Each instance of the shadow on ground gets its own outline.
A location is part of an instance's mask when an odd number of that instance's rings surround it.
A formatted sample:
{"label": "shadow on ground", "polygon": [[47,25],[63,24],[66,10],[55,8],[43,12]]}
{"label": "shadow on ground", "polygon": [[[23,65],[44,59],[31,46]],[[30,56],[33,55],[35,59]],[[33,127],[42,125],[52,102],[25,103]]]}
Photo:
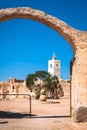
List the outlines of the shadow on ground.
{"label": "shadow on ground", "polygon": [[0,121],[0,124],[7,124],[9,122],[7,121]]}
{"label": "shadow on ground", "polygon": [[64,115],[60,116],[47,116],[43,115],[45,116],[32,116],[32,118],[71,118],[69,117],[71,116],[67,115],[62,116]]}
{"label": "shadow on ground", "polygon": [[16,113],[8,111],[0,111],[0,118],[30,118],[31,116],[35,116],[37,115],[23,113]]}
{"label": "shadow on ground", "polygon": [[45,116],[40,116],[33,114],[20,113],[16,113],[8,111],[0,111],[0,118],[69,118],[70,116],[71,115],[58,116],[48,115],[50,116],[43,115]]}

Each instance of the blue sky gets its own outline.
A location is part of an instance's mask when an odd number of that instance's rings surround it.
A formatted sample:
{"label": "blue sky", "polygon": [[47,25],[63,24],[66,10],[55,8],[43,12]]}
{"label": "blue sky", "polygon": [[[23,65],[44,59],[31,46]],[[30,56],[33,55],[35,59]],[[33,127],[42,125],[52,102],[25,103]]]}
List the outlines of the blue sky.
{"label": "blue sky", "polygon": [[[27,19],[12,19],[14,20],[10,20],[3,22],[0,23],[0,81],[8,80],[9,77],[20,79],[26,79],[26,78],[29,73],[33,73],[38,70],[48,70],[48,60],[52,58],[53,53],[55,52],[58,60],[61,60],[61,77],[65,79],[69,79],[70,75],[70,60],[73,58],[74,54],[72,49],[69,43],[60,35],[57,32],[43,24],[36,21],[31,20]],[[87,0],[0,0],[0,9],[14,7],[29,7],[43,11],[46,13],[56,17],[64,21],[71,26],[77,29],[87,31]]]}

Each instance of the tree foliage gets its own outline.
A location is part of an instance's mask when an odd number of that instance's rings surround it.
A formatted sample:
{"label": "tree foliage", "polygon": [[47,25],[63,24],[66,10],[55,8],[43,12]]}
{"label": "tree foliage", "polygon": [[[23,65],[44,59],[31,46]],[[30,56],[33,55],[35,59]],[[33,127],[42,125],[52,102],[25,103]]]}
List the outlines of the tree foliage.
{"label": "tree foliage", "polygon": [[[46,71],[38,71],[34,74],[29,74],[26,79],[26,84],[28,88],[32,91],[33,90],[37,93],[35,94],[39,96],[40,95],[40,91],[42,88],[46,88],[44,89],[52,94],[54,93],[54,92],[57,88],[59,81],[57,76],[52,76]],[[35,82],[37,80],[41,81],[40,82],[40,83],[36,85]]]}
{"label": "tree foliage", "polygon": [[47,71],[37,71],[35,74],[41,81],[45,81],[47,78],[51,76]]}
{"label": "tree foliage", "polygon": [[26,79],[26,84],[28,88],[32,91],[34,87],[35,84],[33,83],[37,80],[37,76],[34,74],[29,74]]}
{"label": "tree foliage", "polygon": [[50,92],[51,97],[53,97],[54,92],[58,91],[57,90],[59,81],[57,76],[50,76],[50,77],[46,79],[46,84],[45,85],[46,91]]}

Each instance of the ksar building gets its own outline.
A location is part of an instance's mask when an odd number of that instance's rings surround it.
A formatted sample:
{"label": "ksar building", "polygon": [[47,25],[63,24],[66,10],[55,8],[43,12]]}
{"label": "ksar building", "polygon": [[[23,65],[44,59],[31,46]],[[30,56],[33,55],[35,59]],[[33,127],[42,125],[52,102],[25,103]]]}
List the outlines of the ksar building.
{"label": "ksar building", "polygon": [[15,98],[20,97],[24,97],[24,95],[13,95],[9,96],[8,94],[28,94],[29,92],[28,88],[26,86],[26,81],[24,80],[17,80],[15,77],[14,79],[10,78],[9,79],[7,82],[0,82],[0,92],[1,96],[0,94],[0,100],[5,99]]}

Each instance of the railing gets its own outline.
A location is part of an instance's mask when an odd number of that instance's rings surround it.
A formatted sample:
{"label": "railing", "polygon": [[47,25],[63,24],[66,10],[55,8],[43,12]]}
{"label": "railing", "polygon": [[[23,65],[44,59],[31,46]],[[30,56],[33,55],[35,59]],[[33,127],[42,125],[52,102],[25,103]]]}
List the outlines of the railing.
{"label": "railing", "polygon": [[[31,95],[27,94],[0,94],[0,96],[5,96],[9,95],[10,96],[15,95],[19,96],[20,95],[28,96],[29,98],[29,114],[31,119],[31,112],[32,114],[31,109]],[[3,99],[3,98],[2,97],[2,99]]]}

